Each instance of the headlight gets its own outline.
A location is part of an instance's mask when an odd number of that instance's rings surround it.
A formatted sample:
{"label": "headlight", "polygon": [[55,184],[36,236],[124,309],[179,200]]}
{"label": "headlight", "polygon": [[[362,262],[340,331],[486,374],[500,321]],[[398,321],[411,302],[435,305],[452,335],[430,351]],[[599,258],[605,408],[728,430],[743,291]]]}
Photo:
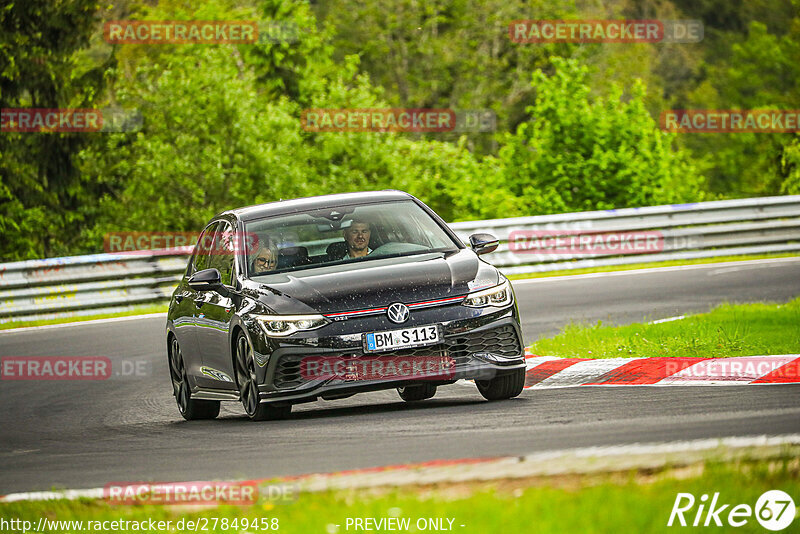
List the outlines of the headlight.
{"label": "headlight", "polygon": [[279,337],[287,336],[299,331],[304,331],[313,330],[322,327],[329,322],[326,318],[321,315],[260,315],[255,318],[268,336]]}
{"label": "headlight", "polygon": [[511,286],[507,279],[499,284],[499,285],[472,293],[467,296],[463,302],[464,306],[475,307],[485,307],[489,306],[498,307],[502,307],[511,303],[512,297]]}

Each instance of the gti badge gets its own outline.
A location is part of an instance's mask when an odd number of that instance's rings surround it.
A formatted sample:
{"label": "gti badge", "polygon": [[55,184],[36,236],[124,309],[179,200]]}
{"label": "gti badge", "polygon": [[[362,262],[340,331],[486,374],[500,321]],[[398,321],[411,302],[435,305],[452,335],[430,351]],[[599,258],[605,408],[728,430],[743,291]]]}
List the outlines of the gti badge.
{"label": "gti badge", "polygon": [[397,323],[402,323],[408,320],[410,313],[408,307],[402,303],[393,303],[388,307],[387,311],[387,315],[390,321]]}

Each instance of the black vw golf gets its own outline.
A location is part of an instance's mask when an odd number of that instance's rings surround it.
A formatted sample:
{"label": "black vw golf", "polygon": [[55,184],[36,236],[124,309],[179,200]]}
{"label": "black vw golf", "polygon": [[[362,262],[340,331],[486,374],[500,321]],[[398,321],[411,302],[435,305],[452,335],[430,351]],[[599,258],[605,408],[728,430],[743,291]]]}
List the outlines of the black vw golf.
{"label": "black vw golf", "polygon": [[467,248],[439,216],[419,200],[398,190],[334,195],[283,201],[227,211],[215,216],[201,234],[184,276],[172,297],[166,326],[168,359],[174,395],[183,418],[189,419],[216,418],[222,400],[241,401],[248,416],[254,420],[286,417],[295,403],[343,398],[361,392],[396,388],[405,401],[420,401],[434,396],[438,386],[473,378],[479,392],[489,401],[519,396],[525,381],[525,364],[517,307],[510,283],[495,268],[478,257],[497,248],[497,240],[489,234],[473,234]]}

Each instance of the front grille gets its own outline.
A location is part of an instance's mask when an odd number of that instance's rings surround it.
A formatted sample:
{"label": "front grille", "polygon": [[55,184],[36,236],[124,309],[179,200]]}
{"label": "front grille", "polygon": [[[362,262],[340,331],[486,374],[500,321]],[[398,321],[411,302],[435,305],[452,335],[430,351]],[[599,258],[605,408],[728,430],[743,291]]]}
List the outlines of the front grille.
{"label": "front grille", "polygon": [[[376,357],[387,360],[400,357],[451,357],[457,365],[469,360],[471,356],[477,353],[488,353],[508,357],[520,356],[522,352],[520,342],[515,330],[512,326],[507,325],[492,329],[460,335],[446,338],[443,344],[434,346],[411,348],[392,351],[365,354],[361,351],[354,353],[357,357],[365,356]],[[301,375],[301,361],[308,356],[297,354],[287,354],[280,357],[276,367],[273,382],[276,388],[281,389],[295,388],[306,382],[306,378]],[[331,354],[325,356],[335,358],[340,356]]]}
{"label": "front grille", "polygon": [[492,329],[478,332],[474,332],[447,339],[446,343],[449,355],[457,360],[461,358],[466,358],[476,353],[490,353],[507,357],[519,356],[522,352],[520,341],[513,326],[507,325]]}
{"label": "front grille", "polygon": [[[279,389],[293,388],[301,385],[308,380],[301,373],[301,361],[307,356],[290,354],[280,357],[275,372],[273,383]],[[386,361],[397,358],[422,357],[446,357],[447,355],[442,345],[421,347],[374,353],[364,353],[360,351],[355,356],[377,357]],[[325,356],[316,356],[320,357],[343,358],[347,360],[347,356],[340,356],[332,354]]]}
{"label": "front grille", "polygon": [[382,358],[407,357],[437,357],[445,355],[440,345],[432,345],[434,346],[418,347],[384,352],[368,353],[365,355],[372,356],[379,356]]}

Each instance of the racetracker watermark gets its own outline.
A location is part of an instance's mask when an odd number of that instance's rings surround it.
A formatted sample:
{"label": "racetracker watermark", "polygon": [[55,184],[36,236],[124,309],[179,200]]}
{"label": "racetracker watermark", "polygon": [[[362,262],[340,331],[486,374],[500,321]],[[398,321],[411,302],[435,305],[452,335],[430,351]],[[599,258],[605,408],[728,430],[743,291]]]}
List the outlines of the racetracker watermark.
{"label": "racetracker watermark", "polygon": [[662,130],[670,132],[692,133],[783,133],[800,132],[800,110],[714,110],[695,109],[691,110],[671,110],[663,111],[660,115],[660,126]]}
{"label": "racetracker watermark", "polygon": [[137,110],[126,110],[117,108],[85,109],[18,108],[3,108],[0,112],[0,132],[23,132],[27,133],[72,132],[88,133],[99,132],[106,133],[139,131],[142,127],[143,121],[141,113]]}
{"label": "racetracker watermark", "polygon": [[488,132],[496,130],[496,115],[490,110],[417,109],[395,108],[363,108],[361,109],[306,109],[301,112],[301,123],[304,130],[314,132],[417,132],[421,133],[442,132]]}
{"label": "racetracker watermark", "polygon": [[664,367],[665,377],[688,379],[752,380],[769,374],[772,378],[800,378],[800,367],[792,365],[786,365],[786,361],[772,357],[765,357],[754,356],[737,359],[716,358],[704,360],[697,364],[688,365],[680,361],[667,361]]}
{"label": "racetracker watermark", "polygon": [[[104,234],[104,252],[109,253],[131,255],[175,255],[190,254],[198,241],[200,234],[196,232],[116,232]],[[235,253],[252,254],[258,251],[260,242],[258,236],[252,233],[212,232],[203,234],[200,250],[211,255],[215,255]]]}
{"label": "racetracker watermark", "polygon": [[299,31],[296,23],[285,21],[210,21],[190,20],[176,21],[118,20],[105,23],[103,33],[106,42],[112,44],[243,44],[293,42],[298,40]]}
{"label": "racetracker watermark", "polygon": [[704,34],[702,20],[579,20],[517,20],[509,23],[508,32],[511,41],[517,43],[551,43],[555,42],[572,43],[694,43],[702,41]]}
{"label": "racetracker watermark", "polygon": [[252,505],[260,500],[274,504],[288,504],[296,501],[299,495],[299,488],[296,484],[276,483],[265,484],[254,481],[192,481],[190,482],[112,482],[104,486],[103,496],[111,505],[176,505],[197,504],[216,505],[222,504],[237,505]]}
{"label": "racetracker watermark", "polygon": [[259,44],[272,43],[293,43],[299,41],[300,27],[293,22],[283,21],[258,22],[258,37],[257,41]]}
{"label": "racetracker watermark", "polygon": [[163,505],[186,504],[216,504],[249,505],[254,504],[258,499],[258,485],[254,482],[192,482],[178,483],[174,482],[160,483],[132,482],[115,482],[107,484],[104,488],[103,495],[110,505]]}
{"label": "racetracker watermark", "polygon": [[152,376],[152,364],[144,359],[127,359],[111,361],[108,357],[96,356],[47,356],[37,357],[0,357],[0,380],[103,380],[119,378],[144,377]]}
{"label": "racetracker watermark", "polygon": [[587,254],[644,254],[664,251],[664,236],[660,231],[596,232],[584,230],[560,230],[523,230],[513,231],[509,233],[508,243],[510,251],[517,254],[545,254],[564,255]]}
{"label": "racetracker watermark", "polygon": [[[770,490],[762,494],[757,500],[753,508],[748,504],[740,504],[734,505],[723,503],[719,492],[715,492],[712,497],[703,493],[698,500],[692,493],[678,493],[675,500],[667,523],[667,527],[678,526],[685,527],[690,524],[694,527],[718,527],[727,526],[738,528],[746,525],[753,516],[763,528],[773,531],[785,530],[793,522],[796,512],[795,504],[791,496],[780,490]],[[697,504],[697,510],[692,514],[695,504]],[[688,520],[683,515],[688,514]]]}
{"label": "racetracker watermark", "polygon": [[252,21],[160,21],[138,20],[119,20],[106,22],[103,31],[105,41],[112,44],[231,44],[256,43],[258,38],[258,27],[256,22]]}
{"label": "racetracker watermark", "polygon": [[356,358],[338,357],[307,357],[302,359],[300,363],[300,373],[303,379],[307,380],[326,379],[336,379],[348,381],[391,380],[407,380],[411,379],[428,380],[449,380],[455,378],[455,360],[446,356],[397,356],[391,357],[375,355]]}

